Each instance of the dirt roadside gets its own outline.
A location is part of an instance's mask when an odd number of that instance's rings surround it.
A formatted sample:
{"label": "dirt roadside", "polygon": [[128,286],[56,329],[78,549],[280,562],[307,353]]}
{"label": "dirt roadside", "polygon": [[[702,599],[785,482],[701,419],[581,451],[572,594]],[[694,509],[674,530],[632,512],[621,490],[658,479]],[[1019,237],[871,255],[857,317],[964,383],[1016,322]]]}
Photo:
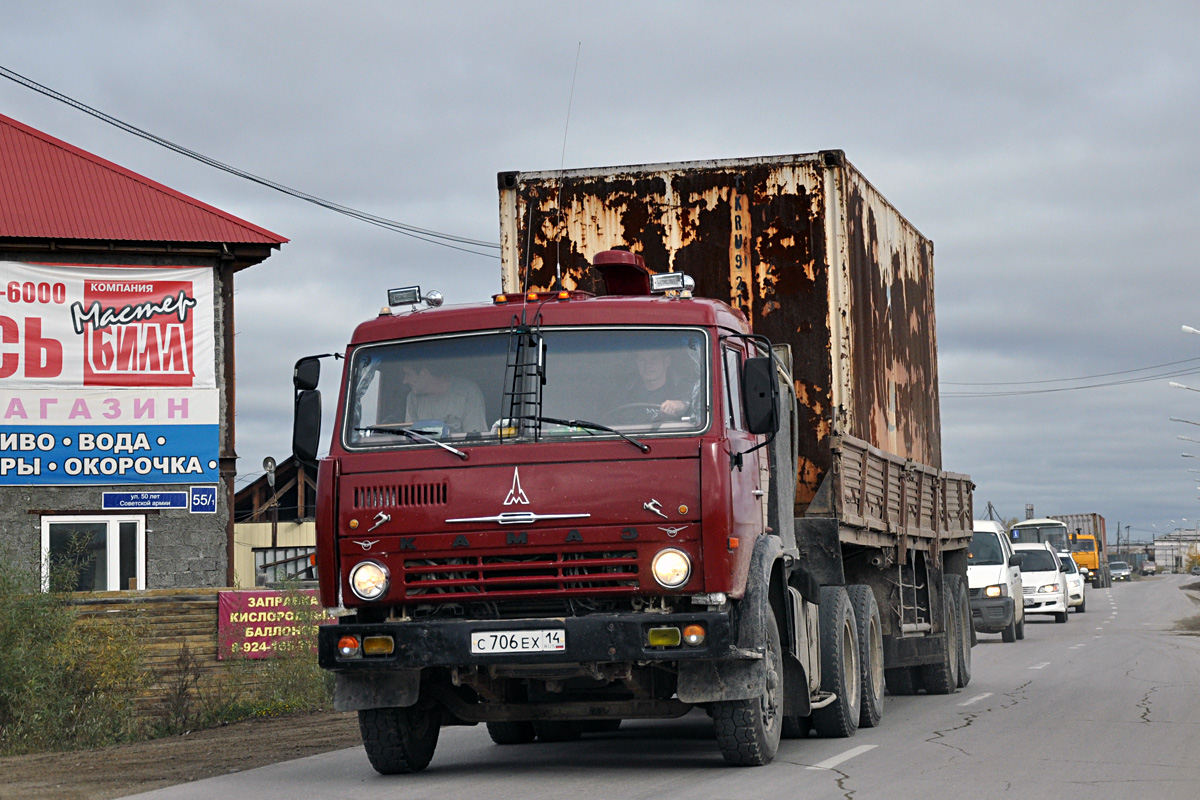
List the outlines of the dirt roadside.
{"label": "dirt roadside", "polygon": [[47,798],[51,800],[104,800],[331,751],[361,745],[356,713],[325,712],[252,720],[167,738],[88,751],[0,757],[0,800]]}

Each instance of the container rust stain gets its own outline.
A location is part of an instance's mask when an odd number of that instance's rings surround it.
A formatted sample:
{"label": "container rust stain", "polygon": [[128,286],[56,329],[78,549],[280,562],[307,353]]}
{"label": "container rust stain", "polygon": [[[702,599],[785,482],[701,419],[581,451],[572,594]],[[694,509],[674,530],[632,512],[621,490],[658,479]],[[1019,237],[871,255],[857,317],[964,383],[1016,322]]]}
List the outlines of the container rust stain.
{"label": "container rust stain", "polygon": [[526,274],[530,289],[550,289],[559,264],[565,286],[604,294],[603,280],[589,266],[596,252],[621,247],[642,255],[652,272],[681,271],[695,279],[697,295],[724,300],[747,316],[756,332],[791,346],[798,408],[801,461],[797,473],[797,506],[801,511],[812,498],[830,465],[829,442],[833,433],[845,432],[886,450],[939,468],[941,464],[932,279],[932,243],[923,238],[837,151],[805,155],[635,167],[501,175],[501,206],[513,209],[502,221],[505,290],[514,291],[515,276]]}

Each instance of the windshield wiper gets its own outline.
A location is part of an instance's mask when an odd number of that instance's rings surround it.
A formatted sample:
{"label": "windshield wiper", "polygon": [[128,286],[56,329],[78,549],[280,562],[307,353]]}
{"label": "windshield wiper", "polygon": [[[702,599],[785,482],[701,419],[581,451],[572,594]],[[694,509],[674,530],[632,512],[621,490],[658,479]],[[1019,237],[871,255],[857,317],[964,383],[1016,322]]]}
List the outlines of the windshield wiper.
{"label": "windshield wiper", "polygon": [[384,433],[395,435],[401,434],[415,441],[433,444],[454,454],[464,460],[468,460],[468,454],[451,446],[430,437],[413,431],[399,424],[381,425],[355,428],[354,430],[361,432]]}
{"label": "windshield wiper", "polygon": [[581,420],[569,420],[537,415],[516,417],[515,419],[545,422],[567,426],[593,430],[597,430],[612,433],[631,443],[644,453],[649,452],[649,446],[611,427],[598,423]]}

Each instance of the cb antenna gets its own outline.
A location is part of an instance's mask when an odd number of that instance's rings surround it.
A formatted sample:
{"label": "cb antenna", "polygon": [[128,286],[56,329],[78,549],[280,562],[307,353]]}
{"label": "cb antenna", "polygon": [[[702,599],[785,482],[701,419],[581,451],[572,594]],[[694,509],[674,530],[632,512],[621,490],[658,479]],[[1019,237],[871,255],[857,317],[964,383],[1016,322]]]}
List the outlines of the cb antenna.
{"label": "cb antenna", "polygon": [[563,178],[565,170],[565,153],[570,116],[573,103],[573,96],[577,75],[582,43],[581,40],[577,46],[577,55],[570,90],[560,161],[560,170],[559,183],[556,201],[556,260],[555,264],[556,280],[556,288],[562,289],[561,270],[561,260],[560,256],[562,235],[561,228],[561,209],[563,189]]}

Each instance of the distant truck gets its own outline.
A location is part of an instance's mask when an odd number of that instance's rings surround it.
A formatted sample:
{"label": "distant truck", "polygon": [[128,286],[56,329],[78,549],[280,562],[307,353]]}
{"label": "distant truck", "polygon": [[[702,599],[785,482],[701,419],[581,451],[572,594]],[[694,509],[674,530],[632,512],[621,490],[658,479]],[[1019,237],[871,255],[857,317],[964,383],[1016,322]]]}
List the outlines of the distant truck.
{"label": "distant truck", "polygon": [[[1025,520],[1015,524],[1008,531],[1013,543],[1025,543],[1044,542],[1052,544],[1057,552],[1071,554],[1081,572],[1086,572],[1087,579],[1092,583],[1093,588],[1104,588],[1112,585],[1107,560],[1100,555],[1104,550],[1102,543],[1093,533],[1097,528],[1094,520],[1085,519],[1094,517],[1099,519],[1099,530],[1103,531],[1103,518],[1098,515],[1087,514]],[[1069,527],[1072,523],[1078,526],[1073,532]]]}
{"label": "distant truck", "polygon": [[[318,662],[335,675],[335,707],[357,711],[368,760],[381,773],[414,772],[430,763],[442,726],[484,723],[496,744],[567,740],[635,718],[675,718],[699,706],[713,718],[717,744],[727,763],[752,766],[772,761],[781,737],[844,736],[881,721],[884,692],[950,694],[970,681],[971,619],[965,579],[973,509],[970,477],[942,471],[931,245],[836,151],[806,155],[590,170],[499,174],[503,288],[489,303],[423,308],[418,287],[392,291],[379,316],[358,326],[345,352],[335,430],[319,469],[316,518],[321,600],[340,620],[319,630]],[[294,450],[302,461],[316,460],[320,428],[319,356],[296,364]]]}
{"label": "distant truck", "polygon": [[1072,556],[1081,570],[1086,568],[1093,588],[1105,588],[1111,586],[1112,578],[1108,565],[1110,556],[1106,536],[1105,518],[1098,513],[1079,513],[1053,516],[1051,518],[1061,521],[1066,525],[1070,536]]}

